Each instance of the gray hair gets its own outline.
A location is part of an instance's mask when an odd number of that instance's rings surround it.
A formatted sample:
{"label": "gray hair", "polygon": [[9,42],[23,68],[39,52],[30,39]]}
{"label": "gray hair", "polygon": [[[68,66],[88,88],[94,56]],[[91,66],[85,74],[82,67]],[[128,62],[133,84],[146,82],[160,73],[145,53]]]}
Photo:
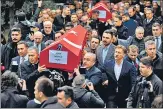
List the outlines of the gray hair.
{"label": "gray hair", "polygon": [[88,55],[92,57],[95,62],[96,60],[96,54],[89,52],[88,52],[84,55]]}
{"label": "gray hair", "polygon": [[34,50],[38,53],[39,53],[38,48],[34,46],[32,46],[28,48],[28,51]]}
{"label": "gray hair", "polygon": [[50,21],[47,21],[43,22],[43,24],[44,26],[48,24],[50,24],[52,27],[52,22]]}
{"label": "gray hair", "polygon": [[85,77],[83,75],[79,75],[75,77],[72,84],[73,87],[82,87],[82,86],[85,82]]}
{"label": "gray hair", "polygon": [[145,43],[145,48],[149,47],[147,46],[149,45],[153,45],[154,44],[155,46],[155,41],[151,40],[150,40],[146,42]]}
{"label": "gray hair", "polygon": [[139,26],[135,29],[135,33],[136,33],[140,31],[144,32],[144,28],[140,26]]}

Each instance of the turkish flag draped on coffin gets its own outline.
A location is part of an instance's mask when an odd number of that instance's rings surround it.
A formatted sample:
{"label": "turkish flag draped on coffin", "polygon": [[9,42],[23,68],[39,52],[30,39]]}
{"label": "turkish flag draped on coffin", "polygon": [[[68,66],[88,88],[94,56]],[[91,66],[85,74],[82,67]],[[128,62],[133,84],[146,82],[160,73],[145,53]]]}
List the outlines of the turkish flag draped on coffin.
{"label": "turkish flag draped on coffin", "polygon": [[92,11],[97,10],[99,11],[99,20],[102,21],[106,22],[107,20],[112,18],[112,15],[110,11],[104,3],[100,2],[96,4],[89,13],[89,17],[93,16],[92,15]]}
{"label": "turkish flag draped on coffin", "polygon": [[79,25],[68,31],[68,32],[61,36],[60,40],[56,41],[43,50],[40,54],[40,66],[43,65],[44,65],[48,68],[55,68],[65,70],[63,71],[73,72],[74,68],[76,68],[79,64],[81,59],[82,53],[82,51],[86,42],[86,36],[87,30],[81,26]]}

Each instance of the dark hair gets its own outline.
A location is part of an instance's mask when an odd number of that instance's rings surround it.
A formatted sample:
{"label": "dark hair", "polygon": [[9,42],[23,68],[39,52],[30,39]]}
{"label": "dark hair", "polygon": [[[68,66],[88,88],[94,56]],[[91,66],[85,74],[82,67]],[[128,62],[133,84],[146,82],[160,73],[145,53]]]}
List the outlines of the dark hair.
{"label": "dark hair", "polygon": [[136,11],[136,7],[132,5],[132,6],[129,7],[129,9],[133,9],[133,11]]}
{"label": "dark hair", "polygon": [[22,41],[20,41],[16,44],[18,45],[23,44],[28,48],[30,46],[26,43],[28,42]]}
{"label": "dark hair", "polygon": [[73,29],[73,24],[71,22],[67,22],[65,26],[66,27],[72,27]]}
{"label": "dark hair", "polygon": [[119,18],[117,19],[122,20],[122,16],[118,15],[116,15],[115,18]]}
{"label": "dark hair", "polygon": [[78,16],[77,15],[76,13],[72,13],[71,16],[74,15]]}
{"label": "dark hair", "polygon": [[101,38],[100,40],[100,36],[95,35],[93,36],[92,36],[91,40],[94,38],[99,40],[100,43]]}
{"label": "dark hair", "polygon": [[17,16],[18,20],[19,21],[25,21],[26,15],[24,12],[20,12],[20,14],[19,12]]}
{"label": "dark hair", "polygon": [[53,82],[49,79],[45,77],[42,77],[40,78],[35,82],[38,83],[38,88],[37,86],[38,91],[43,93],[46,97],[49,97],[53,96],[54,86]]}
{"label": "dark hair", "polygon": [[153,103],[152,101],[152,106],[150,107],[155,108],[163,108],[163,94],[161,94],[155,97]]}
{"label": "dark hair", "polygon": [[124,12],[122,16],[130,17],[128,12],[125,12],[125,14]]}
{"label": "dark hair", "polygon": [[6,71],[2,74],[1,81],[1,88],[3,92],[5,90],[9,87],[16,87],[18,83],[18,77],[15,72],[12,72],[8,70]]}
{"label": "dark hair", "polygon": [[62,86],[64,87],[59,87],[58,90],[58,92],[60,92],[64,91],[65,93],[65,95],[64,95],[66,99],[71,98],[73,101],[74,99],[74,95],[72,87],[68,86]]}
{"label": "dark hair", "polygon": [[140,61],[143,65],[150,66],[154,65],[153,64],[152,59],[149,57],[147,56],[142,58],[141,57]]}
{"label": "dark hair", "polygon": [[114,33],[112,29],[108,29],[103,32],[104,33],[110,34],[113,38]]}

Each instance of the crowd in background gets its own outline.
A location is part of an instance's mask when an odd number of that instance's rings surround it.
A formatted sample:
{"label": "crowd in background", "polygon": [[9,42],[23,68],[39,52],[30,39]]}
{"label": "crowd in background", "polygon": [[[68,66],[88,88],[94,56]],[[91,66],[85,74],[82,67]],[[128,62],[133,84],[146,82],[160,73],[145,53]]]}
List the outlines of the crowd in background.
{"label": "crowd in background", "polygon": [[[99,19],[100,10],[93,10],[91,17],[89,14],[91,10],[97,2],[92,0],[81,1],[79,0],[74,0],[66,4],[61,4],[57,9],[43,8],[43,0],[37,0],[37,6],[32,11],[33,14],[29,17],[24,11],[17,13],[17,20],[11,28],[6,38],[2,31],[1,36],[1,107],[4,108],[152,108],[163,108],[163,102],[162,98],[163,90],[163,55],[163,17],[161,9],[157,0],[140,0],[140,2],[136,2],[135,0],[122,0],[121,2],[115,3],[108,0],[102,0],[98,1],[105,4],[111,13],[112,17],[105,22],[100,20]],[[62,39],[61,36],[79,24],[87,30],[86,39],[86,43],[83,50],[80,63],[77,68],[74,68],[74,72],[68,72],[60,69],[46,68],[45,65],[39,66],[39,59],[40,52],[54,42]]]}

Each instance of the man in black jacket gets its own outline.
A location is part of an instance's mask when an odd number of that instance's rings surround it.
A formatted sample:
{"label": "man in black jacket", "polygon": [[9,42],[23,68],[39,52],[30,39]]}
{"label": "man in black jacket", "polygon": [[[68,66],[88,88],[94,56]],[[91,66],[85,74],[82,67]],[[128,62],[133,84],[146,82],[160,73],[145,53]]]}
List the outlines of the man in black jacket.
{"label": "man in black jacket", "polygon": [[142,19],[137,15],[135,7],[131,6],[128,10],[128,12],[130,16],[130,18],[137,21],[139,26],[142,26],[143,24]]}
{"label": "man in black jacket", "polygon": [[1,95],[1,108],[26,108],[26,104],[28,101],[28,100],[27,96],[19,94],[19,92],[17,88],[16,87],[18,84],[18,77],[15,73],[10,71],[7,71],[3,73],[1,80],[1,90],[2,88]]}
{"label": "man in black jacket", "polygon": [[144,19],[143,24],[143,26],[145,30],[145,36],[153,35],[152,34],[152,25],[156,22],[160,24],[161,24],[161,22],[158,18],[153,15],[153,9],[149,8],[148,7],[145,13],[146,15],[146,19]]}
{"label": "man in black jacket", "polygon": [[59,87],[58,90],[57,96],[58,100],[58,104],[59,103],[65,108],[79,108],[77,104],[76,103],[75,101],[74,103],[74,95],[72,87],[68,86],[62,86],[64,87]]}
{"label": "man in black jacket", "polygon": [[56,30],[54,31],[60,31],[58,30],[64,29],[64,25],[68,22],[71,22],[70,13],[70,8],[66,7],[65,8],[64,6],[63,11],[61,15],[57,15],[54,20],[53,23],[56,27]]}
{"label": "man in black jacket", "polygon": [[105,30],[105,22],[102,22],[98,19],[99,15],[99,11],[98,10],[94,10],[92,13],[92,15],[90,21],[88,21],[89,23],[89,27],[90,25],[92,29],[94,29],[98,30],[99,35],[102,36],[102,35]]}
{"label": "man in black jacket", "polygon": [[2,47],[3,49],[2,50],[2,54],[3,52],[1,59],[2,65],[6,66],[5,67],[5,70],[8,70],[11,62],[11,59],[17,56],[18,56],[17,48],[17,44],[21,39],[21,29],[19,28],[14,28],[16,27],[12,28],[11,33],[12,42],[10,42],[6,44]]}
{"label": "man in black jacket", "polygon": [[57,102],[57,97],[52,97],[54,96],[53,92],[54,88],[54,83],[49,79],[45,77],[42,77],[40,78],[36,81],[34,89],[35,99],[41,102],[40,107],[43,108],[53,108],[51,107],[56,108],[64,108],[58,103]]}
{"label": "man in black jacket", "polygon": [[128,28],[123,25],[122,21],[122,17],[120,15],[116,15],[118,16],[115,16],[114,21],[114,26],[115,26],[117,30],[119,40],[120,39],[126,39],[130,36],[127,36],[128,30]]}
{"label": "man in black jacket", "polygon": [[46,42],[48,40],[55,40],[54,35],[55,37],[55,32],[53,30],[53,23],[52,25],[51,21],[46,21],[42,24],[44,25],[43,30],[41,30],[42,34],[44,35],[43,38],[42,42]]}
{"label": "man in black jacket", "polygon": [[139,77],[138,78],[135,85],[133,87],[129,95],[127,105],[128,108],[151,108],[151,104],[156,96],[163,93],[162,91],[163,89],[162,85],[163,83],[153,72],[152,63],[152,59],[149,57],[145,57],[141,59],[140,62],[139,67],[140,65],[140,72],[141,76]]}
{"label": "man in black jacket", "polygon": [[[104,107],[104,103],[103,101],[98,94],[94,89],[94,87],[92,83],[90,82],[86,83],[85,77],[83,75],[79,75],[75,77],[72,84],[73,85],[74,97],[74,101],[78,104],[79,108],[102,108]],[[86,87],[88,87],[89,90],[88,91]]]}

